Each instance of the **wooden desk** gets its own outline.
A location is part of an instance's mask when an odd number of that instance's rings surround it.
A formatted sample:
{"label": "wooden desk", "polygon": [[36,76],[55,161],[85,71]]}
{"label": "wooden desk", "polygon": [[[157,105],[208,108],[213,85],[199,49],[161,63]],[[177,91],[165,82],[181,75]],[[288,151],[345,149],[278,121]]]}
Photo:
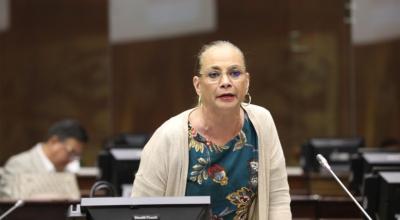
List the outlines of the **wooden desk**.
{"label": "wooden desk", "polygon": [[100,173],[99,169],[96,167],[82,167],[77,174],[78,185],[82,197],[88,197],[90,193],[90,190],[94,183],[99,179]]}
{"label": "wooden desk", "polygon": [[[303,173],[300,167],[287,167],[288,179],[290,190],[291,195],[310,195],[333,196],[347,196],[347,194],[342,190],[340,186],[335,180],[332,176],[327,173]],[[337,175],[344,185],[348,186],[349,182],[349,177],[350,173],[338,173]]]}
{"label": "wooden desk", "polygon": [[309,179],[307,175],[304,174],[302,168],[300,167],[287,167],[288,178],[288,182],[290,187],[290,194],[293,195],[310,195],[309,183]]}
{"label": "wooden desk", "polygon": [[[52,220],[65,220],[68,207],[72,204],[79,204],[81,200],[40,200],[27,200],[23,206],[15,210],[10,215],[5,218],[5,220],[24,220],[29,219]],[[84,167],[76,174],[79,188],[82,196],[87,197],[93,184],[97,181],[99,174],[99,170],[95,167]],[[7,200],[0,200],[0,215],[6,211],[14,205],[15,201]]]}
{"label": "wooden desk", "polygon": [[[289,184],[291,188],[292,201],[291,204],[293,218],[298,219],[304,219],[337,218],[341,219],[350,218],[361,219],[361,213],[353,202],[349,198],[340,196],[343,192],[340,187],[335,181],[334,178],[326,175],[317,174],[305,175],[300,168],[288,168]],[[28,201],[25,206],[18,209],[11,215],[6,220],[33,219],[41,219],[45,220],[50,219],[55,220],[60,219],[64,220],[67,209],[71,204],[78,204],[80,201]],[[78,183],[82,196],[88,196],[91,186],[97,181],[99,174],[98,168],[93,167],[88,168],[83,168],[77,175]],[[15,201],[0,201],[0,213],[4,212],[13,205]],[[346,184],[347,175],[340,175]],[[310,195],[317,192],[320,196]],[[327,197],[324,195],[333,195],[336,197]]]}
{"label": "wooden desk", "polygon": [[[335,180],[332,176],[326,173],[318,174],[320,173],[312,173],[310,174],[309,175],[309,186],[310,192],[308,192],[312,195],[314,194],[326,196],[348,196],[345,192]],[[346,187],[349,185],[349,177],[350,173],[340,173],[336,175],[338,176],[338,177]]]}
{"label": "wooden desk", "polygon": [[[326,196],[346,196],[339,186],[335,181],[333,177],[327,175],[323,175],[315,173],[308,174],[304,174],[301,167],[287,167],[288,176],[288,180],[290,188],[291,195],[311,195],[316,194]],[[82,167],[80,171],[77,173],[78,185],[82,196],[88,196],[91,188],[94,183],[99,179],[100,173],[99,169],[96,167]],[[348,178],[349,174],[338,174],[339,177],[344,183],[346,186],[348,183]]]}
{"label": "wooden desk", "polygon": [[[347,196],[344,191],[340,188],[339,184],[334,180],[334,178],[326,173],[315,173],[305,174],[301,167],[287,167],[288,179],[290,190],[291,195],[313,195],[315,194],[323,196]],[[100,170],[96,167],[82,167],[80,171],[77,174],[79,188],[82,196],[88,196],[92,185],[97,181],[100,175]],[[337,173],[338,176],[342,181],[345,185],[348,185],[349,173]]]}
{"label": "wooden desk", "polygon": [[[288,180],[290,188],[291,195],[313,195],[315,194],[323,196],[347,196],[344,191],[340,188],[339,184],[334,180],[334,178],[326,173],[318,174],[320,173],[313,173],[307,174],[303,173],[301,167],[287,167],[288,176]],[[92,185],[98,180],[99,176],[99,171],[97,167],[82,167],[80,171],[77,174],[78,183],[80,191],[82,196],[88,196]],[[339,173],[338,176],[343,182],[346,186],[348,183],[349,173]]]}
{"label": "wooden desk", "polygon": [[362,214],[357,207],[350,198],[344,197],[322,197],[315,195],[313,196],[292,196],[291,199],[292,199],[291,206],[293,218],[303,218],[320,219],[324,218],[329,219],[352,219],[350,218],[360,219],[362,218]]}
{"label": "wooden desk", "polygon": [[[298,219],[319,219],[323,218],[336,219],[361,219],[361,213],[356,206],[350,199],[339,197],[300,196],[292,196],[291,208],[292,210],[293,218]],[[6,218],[8,220],[21,220],[30,219],[53,220],[65,220],[67,209],[72,204],[79,204],[81,201],[69,201],[51,200],[49,201],[27,201],[24,206],[17,209]],[[0,213],[3,213],[13,205],[16,201],[0,201]]]}
{"label": "wooden desk", "polygon": [[[16,209],[5,218],[5,220],[24,220],[29,219],[52,220],[66,220],[66,215],[68,208],[71,204],[78,204],[81,202],[79,201],[51,200],[47,201],[36,201],[30,200],[32,201],[26,201],[24,205]],[[0,213],[2,214],[14,205],[15,201],[5,201],[0,200]]]}

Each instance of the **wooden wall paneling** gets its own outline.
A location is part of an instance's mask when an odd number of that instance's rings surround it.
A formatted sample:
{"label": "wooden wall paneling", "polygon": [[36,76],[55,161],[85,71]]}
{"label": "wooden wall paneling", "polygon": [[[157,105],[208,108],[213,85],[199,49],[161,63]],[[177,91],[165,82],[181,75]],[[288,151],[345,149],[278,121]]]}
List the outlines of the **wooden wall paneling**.
{"label": "wooden wall paneling", "polygon": [[84,150],[83,163],[87,165],[94,164],[97,152],[105,136],[109,135],[110,123],[109,98],[110,94],[109,75],[109,52],[107,26],[107,0],[95,1],[87,0],[78,2],[72,1],[57,1],[43,0],[35,2],[23,0],[19,1],[11,1],[11,24],[9,30],[0,34],[0,80],[1,84],[0,137],[2,141],[0,160],[2,165],[9,156],[28,149],[37,142],[42,140],[49,126],[57,120],[64,118],[75,118],[81,121],[88,130],[91,137],[88,149]]}
{"label": "wooden wall paneling", "polygon": [[[192,106],[196,99],[189,72],[193,70],[195,55],[202,45],[213,40],[223,39],[230,40],[244,50],[251,77],[251,85],[250,90],[254,103],[264,106],[270,110],[275,119],[283,146],[288,159],[288,164],[298,164],[299,145],[307,138],[313,136],[334,136],[340,132],[342,127],[341,121],[342,113],[341,99],[348,94],[339,89],[347,70],[340,57],[345,56],[344,49],[347,45],[342,46],[343,38],[349,38],[347,29],[343,28],[343,2],[332,1],[324,4],[317,1],[307,2],[307,4],[288,1],[255,1],[251,3],[240,1],[234,4],[229,1],[218,1],[218,28],[214,33],[210,33],[167,39],[112,45],[113,93],[113,132],[129,131],[134,132],[143,131],[152,132],[164,121],[183,110]],[[299,53],[291,51],[290,35],[292,30],[300,32],[298,43],[309,47],[309,52]]]}
{"label": "wooden wall paneling", "polygon": [[389,138],[394,138],[400,141],[400,64],[398,61],[400,46],[400,39],[386,42],[378,42],[368,45],[354,46],[355,54],[355,71],[357,78],[357,118],[359,123],[357,128],[359,132],[365,134],[367,145],[373,147],[379,146],[381,142]]}
{"label": "wooden wall paneling", "polygon": [[186,106],[194,105],[194,91],[191,85],[191,80],[193,70],[186,68],[182,70],[182,66],[188,61],[188,57],[182,57],[182,53],[183,47],[179,46],[178,40],[168,40],[155,43],[150,43],[144,42],[135,44],[120,46],[113,46],[113,92],[113,104],[114,108],[113,115],[115,133],[122,132],[152,132],[164,121],[178,112],[184,110]]}
{"label": "wooden wall paneling", "polygon": [[[83,157],[87,164],[92,164],[103,139],[111,134],[124,131],[133,132],[152,132],[165,120],[183,110],[195,105],[196,97],[192,84],[195,56],[202,44],[219,39],[230,40],[244,50],[252,80],[250,89],[254,103],[267,107],[274,116],[289,164],[297,164],[299,145],[309,136],[326,136],[364,134],[369,145],[378,145],[381,140],[387,137],[399,137],[399,73],[398,57],[399,43],[395,41],[368,46],[354,47],[355,59],[353,64],[348,25],[342,22],[347,13],[344,7],[346,0],[322,2],[274,1],[254,1],[250,4],[244,1],[218,1],[218,27],[215,32],[155,40],[112,45],[109,51],[107,22],[107,0],[61,1],[44,0],[36,2],[22,0],[11,3],[11,27],[8,31],[0,33],[0,136],[3,142],[0,157],[0,165],[11,155],[26,149],[39,140],[52,122],[63,117],[75,117],[81,120],[88,128],[92,137],[91,147]],[[352,85],[351,76],[356,73],[356,85]],[[356,104],[353,94],[356,87]]]}
{"label": "wooden wall paneling", "polygon": [[285,127],[292,131],[285,136],[290,138],[292,157],[298,158],[299,144],[311,137],[350,135],[350,129],[342,129],[348,127],[343,118],[347,118],[349,104],[345,101],[349,90],[341,88],[348,82],[349,67],[345,60],[350,58],[347,52],[349,45],[345,43],[349,41],[350,37],[349,26],[343,22],[344,14],[344,1],[332,1],[326,2],[310,1],[305,4],[295,1],[289,1],[289,26],[288,55],[286,67],[282,71],[286,76],[286,82],[280,83],[286,85],[284,91],[289,92],[289,98],[286,103],[286,109],[284,118],[291,124]]}

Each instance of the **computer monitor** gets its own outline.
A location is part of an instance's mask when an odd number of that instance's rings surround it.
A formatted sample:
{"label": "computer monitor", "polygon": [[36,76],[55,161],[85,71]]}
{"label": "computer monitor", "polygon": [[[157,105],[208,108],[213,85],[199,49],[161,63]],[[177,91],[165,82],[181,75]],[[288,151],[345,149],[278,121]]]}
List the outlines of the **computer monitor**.
{"label": "computer monitor", "polygon": [[379,219],[396,220],[400,218],[400,172],[378,172],[381,179],[379,204],[378,213]]}
{"label": "computer monitor", "polygon": [[375,166],[377,167],[373,167],[372,171],[369,173],[363,174],[363,180],[361,183],[360,189],[362,193],[361,193],[363,200],[363,204],[365,209],[370,216],[375,216],[377,212],[380,199],[379,194],[380,196],[380,190],[381,180],[379,176],[379,173],[384,171],[389,172],[398,172],[400,171],[400,167],[394,166],[395,167],[387,166]]}
{"label": "computer monitor", "polygon": [[360,137],[352,137],[348,138],[313,138],[309,139],[306,143],[302,145],[302,154],[300,163],[306,173],[311,171],[316,172],[320,172],[320,167],[316,159],[316,155],[319,154],[323,155],[328,161],[330,165],[334,171],[346,171],[346,172],[350,171],[350,159],[352,154],[357,153],[359,148],[364,146],[364,139]]}
{"label": "computer monitor", "polygon": [[72,205],[69,209],[67,215],[67,219],[72,220],[99,220],[120,219],[143,220],[211,220],[210,196],[194,196],[192,197],[152,197],[130,198],[115,197],[99,198],[83,198],[80,204],[76,206]]}
{"label": "computer monitor", "polygon": [[140,162],[140,157],[142,149],[126,148],[112,148],[104,151],[102,157],[99,156],[99,166],[102,174],[100,179],[105,180],[113,184],[116,189],[118,194],[122,196],[122,184],[133,184],[134,176],[138,169]]}
{"label": "computer monitor", "polygon": [[143,149],[143,148],[149,139],[150,135],[146,133],[120,133],[108,139],[104,144],[103,149],[99,153],[97,159],[97,164],[100,170],[100,180],[104,180],[110,182],[111,182],[115,175],[115,171],[113,169],[114,166],[113,161],[114,160],[110,149]]}
{"label": "computer monitor", "polygon": [[382,193],[382,179],[381,174],[384,173],[388,176],[388,173],[400,173],[400,167],[394,166],[395,167],[385,166],[378,166],[373,168],[372,172],[365,174],[361,188],[362,195],[363,201],[363,206],[366,211],[369,215],[375,219],[378,212],[378,208],[383,201],[381,197]]}
{"label": "computer monitor", "polygon": [[363,207],[367,213],[372,217],[370,218],[376,219],[376,216],[377,208],[379,204],[379,193],[380,185],[379,176],[376,174],[367,174],[364,178],[363,183],[361,189],[362,197],[362,201]]}
{"label": "computer monitor", "polygon": [[396,171],[400,169],[400,157],[399,152],[389,152],[383,149],[377,148],[360,148],[358,154],[353,154],[351,161],[351,165],[350,188],[354,194],[359,195],[361,191],[361,186],[363,182],[364,176],[369,173],[377,173],[377,171],[387,171],[394,170]]}
{"label": "computer monitor", "polygon": [[373,169],[375,167],[387,167],[400,166],[400,153],[398,152],[367,152],[362,154],[363,162],[363,172],[366,173],[370,173]]}

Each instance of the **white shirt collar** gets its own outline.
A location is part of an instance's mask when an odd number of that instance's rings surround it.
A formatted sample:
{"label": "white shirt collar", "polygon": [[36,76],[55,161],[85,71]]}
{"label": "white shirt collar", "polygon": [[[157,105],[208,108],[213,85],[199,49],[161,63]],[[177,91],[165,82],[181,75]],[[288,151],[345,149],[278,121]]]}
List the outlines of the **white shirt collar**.
{"label": "white shirt collar", "polygon": [[46,171],[50,172],[54,172],[56,171],[55,167],[51,161],[48,158],[45,154],[43,150],[43,144],[41,143],[37,143],[35,147],[39,154],[41,160],[46,169]]}

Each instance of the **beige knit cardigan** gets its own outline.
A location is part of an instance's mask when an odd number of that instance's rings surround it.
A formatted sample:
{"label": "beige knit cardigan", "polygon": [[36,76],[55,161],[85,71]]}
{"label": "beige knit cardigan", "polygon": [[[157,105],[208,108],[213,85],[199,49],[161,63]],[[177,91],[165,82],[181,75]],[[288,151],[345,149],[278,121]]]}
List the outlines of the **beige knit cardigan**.
{"label": "beige knit cardigan", "polygon": [[[194,109],[190,109],[181,113],[167,121],[157,129],[143,150],[139,169],[135,176],[134,184],[132,194],[133,197],[165,196],[185,196],[189,160],[188,139],[188,118],[190,113]],[[253,204],[250,211],[249,219],[254,220],[282,220],[291,219],[290,199],[285,160],[275,125],[271,115],[268,110],[262,107],[254,105],[244,105],[242,106],[247,113],[256,131],[258,138],[259,157],[258,188],[257,198]]]}

